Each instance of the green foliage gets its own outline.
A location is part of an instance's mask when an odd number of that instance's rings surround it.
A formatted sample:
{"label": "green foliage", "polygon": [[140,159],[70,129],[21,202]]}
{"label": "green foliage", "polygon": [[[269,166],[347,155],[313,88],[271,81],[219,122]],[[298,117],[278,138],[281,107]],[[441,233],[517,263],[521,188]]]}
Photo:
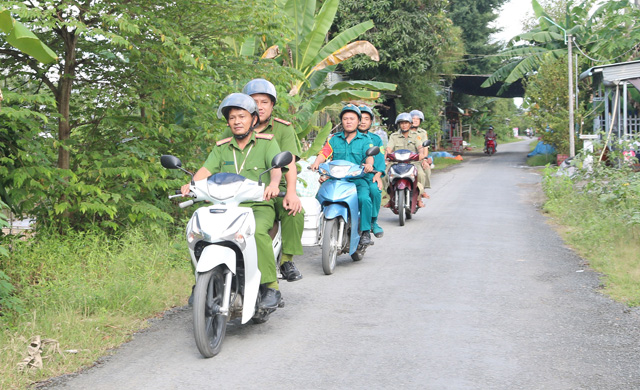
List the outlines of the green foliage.
{"label": "green foliage", "polygon": [[[17,213],[35,217],[39,228],[50,226],[58,230],[87,229],[94,224],[110,230],[141,221],[158,229],[174,219],[177,212],[166,199],[166,193],[184,182],[184,176],[164,171],[157,162],[160,155],[170,153],[183,157],[186,169],[199,169],[224,124],[215,117],[215,107],[226,94],[236,91],[255,74],[265,72],[277,80],[291,78],[270,60],[255,64],[249,58],[238,58],[226,39],[260,35],[264,40],[281,37],[286,19],[270,1],[241,2],[216,0],[204,3],[183,0],[163,5],[160,13],[156,2],[137,0],[132,2],[104,1],[75,12],[65,12],[72,6],[62,1],[47,2],[42,9],[17,1],[5,2],[17,19],[35,31],[62,59],[60,64],[44,65],[36,63],[0,41],[0,57],[7,72],[4,106],[0,112],[0,170],[1,198]],[[68,168],[63,162],[65,154],[69,156]],[[54,6],[64,11],[52,12]]]}
{"label": "green foliage", "polygon": [[603,273],[607,292],[617,299],[633,306],[640,305],[640,292],[637,287],[640,282],[640,259],[637,255],[640,249],[640,174],[625,167],[618,169],[608,167],[603,164],[595,164],[591,170],[577,169],[575,175],[556,174],[557,170],[552,168],[546,168],[543,183],[543,188],[549,199],[543,207],[567,227],[565,235],[569,243],[579,251],[596,271]]}
{"label": "green foliage", "polygon": [[532,121],[542,140],[546,143],[554,146],[559,154],[569,154],[569,124],[567,103],[568,99],[567,78],[567,63],[565,59],[547,61],[541,68],[539,72],[529,78],[526,83],[526,99]]}
{"label": "green foliage", "polygon": [[[572,0],[567,1],[563,15],[551,15],[546,12],[537,0],[531,0],[536,19],[536,26],[529,31],[512,38],[510,47],[502,52],[505,62],[482,86],[488,86],[499,81],[505,82],[503,89],[509,84],[534,72],[545,62],[567,56],[566,35],[573,35],[576,44],[590,57],[609,62],[614,62],[635,47],[640,37],[640,9],[632,5],[626,0],[604,2],[596,8],[597,2],[593,0],[585,0],[579,3]],[[580,65],[583,71],[594,65],[590,59],[580,59]]]}
{"label": "green foliage", "polygon": [[[466,61],[458,72],[465,74],[486,74],[494,70],[497,63],[496,57],[490,56],[498,53],[501,48],[502,42],[489,42],[490,35],[497,32],[497,28],[490,26],[495,22],[498,17],[497,11],[507,0],[452,0],[450,3],[450,16],[455,26],[461,27]],[[516,24],[519,21],[511,21]]]}
{"label": "green foliage", "polygon": [[[29,382],[73,372],[92,364],[111,349],[130,339],[130,335],[149,325],[146,320],[172,307],[185,306],[194,280],[184,237],[173,230],[160,233],[141,229],[129,229],[117,235],[108,235],[98,231],[76,232],[65,235],[43,232],[33,241],[14,240],[10,257],[0,258],[0,270],[4,270],[15,286],[14,296],[23,302],[24,314],[0,315],[0,371],[4,372],[0,379],[0,388],[26,388]],[[62,353],[50,354],[42,370],[35,370],[26,375],[16,370],[16,364],[23,359],[28,340],[34,335],[57,340],[62,351],[73,349],[81,352],[73,355]]]}
{"label": "green foliage", "polygon": [[376,27],[363,34],[362,38],[370,42],[379,50],[380,62],[365,61],[361,56],[340,65],[351,78],[383,81],[397,84],[402,96],[399,99],[402,106],[419,108],[424,112],[437,113],[440,103],[434,92],[438,72],[453,72],[463,50],[460,29],[454,26],[447,13],[447,2],[442,0],[430,1],[407,1],[403,0],[362,2],[353,0],[341,0],[333,32],[348,28],[367,19],[372,19]]}

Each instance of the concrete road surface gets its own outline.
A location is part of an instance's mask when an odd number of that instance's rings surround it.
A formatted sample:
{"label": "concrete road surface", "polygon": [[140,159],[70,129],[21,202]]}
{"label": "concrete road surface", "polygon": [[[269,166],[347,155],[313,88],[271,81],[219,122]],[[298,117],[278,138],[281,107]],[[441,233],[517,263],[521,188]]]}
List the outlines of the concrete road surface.
{"label": "concrete road surface", "polygon": [[477,154],[460,166],[433,175],[430,201],[402,228],[390,210],[382,209],[380,219],[386,233],[367,253],[364,260],[355,264],[348,256],[340,256],[334,275],[323,275],[319,248],[309,248],[296,261],[305,279],[280,285],[287,304],[262,325],[229,325],[221,354],[208,360],[200,357],[192,336],[192,316],[188,307],[173,310],[96,366],[79,374],[50,381],[47,389],[395,389],[640,389],[640,314],[600,294],[598,277],[576,253],[565,246],[539,209],[539,172],[524,165],[528,140],[512,144],[499,145],[498,153],[491,157]]}

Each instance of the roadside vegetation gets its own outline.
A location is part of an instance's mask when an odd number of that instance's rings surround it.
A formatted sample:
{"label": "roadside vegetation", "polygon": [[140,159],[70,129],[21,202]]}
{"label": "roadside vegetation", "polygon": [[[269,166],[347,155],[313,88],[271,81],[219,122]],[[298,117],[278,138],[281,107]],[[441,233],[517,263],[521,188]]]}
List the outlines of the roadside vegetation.
{"label": "roadside vegetation", "polygon": [[[132,229],[114,236],[97,231],[83,233],[51,234],[36,240],[14,239],[10,244],[12,256],[0,258],[0,268],[5,269],[15,288],[15,294],[20,300],[0,300],[3,315],[0,321],[0,389],[24,388],[35,381],[72,372],[91,365],[109,350],[129,340],[134,332],[148,326],[148,319],[172,307],[185,305],[190,292],[193,279],[187,249],[181,235],[173,232],[161,233]],[[42,368],[27,367],[19,371],[19,363],[29,356],[28,347],[37,335],[42,341]],[[31,362],[36,364],[36,355]]]}
{"label": "roadside vegetation", "polygon": [[547,167],[544,172],[543,187],[548,199],[543,208],[562,226],[561,233],[563,237],[589,264],[596,271],[602,273],[604,292],[617,300],[632,306],[640,306],[640,225],[640,173],[631,171],[628,167],[614,168],[601,164],[595,166],[591,173],[586,170],[577,170],[575,175],[559,174],[557,168]]}

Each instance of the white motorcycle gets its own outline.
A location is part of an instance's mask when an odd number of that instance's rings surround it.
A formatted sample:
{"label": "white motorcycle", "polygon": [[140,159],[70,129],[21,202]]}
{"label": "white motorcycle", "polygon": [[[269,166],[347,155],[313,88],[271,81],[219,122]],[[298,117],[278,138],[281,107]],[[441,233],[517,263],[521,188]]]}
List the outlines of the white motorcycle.
{"label": "white motorcycle", "polygon": [[[260,309],[260,283],[261,275],[258,266],[255,238],[256,226],[252,208],[239,206],[242,201],[263,201],[264,186],[260,178],[272,169],[286,167],[293,159],[291,152],[282,152],[273,158],[271,168],[261,173],[258,183],[240,175],[229,173],[219,173],[198,181],[191,181],[189,195],[192,199],[178,204],[182,209],[197,202],[206,201],[212,204],[198,208],[188,223],[186,233],[192,263],[195,270],[196,282],[193,294],[193,317],[195,342],[203,357],[213,357],[220,352],[228,321],[241,316],[242,325],[251,320],[255,323],[264,323],[275,309]],[[164,154],[161,158],[161,165],[168,169],[180,169],[193,177],[193,174],[183,169],[179,158]],[[274,255],[277,260],[281,245],[279,226],[276,222],[271,233],[274,243]],[[168,198],[182,197],[176,193]]]}

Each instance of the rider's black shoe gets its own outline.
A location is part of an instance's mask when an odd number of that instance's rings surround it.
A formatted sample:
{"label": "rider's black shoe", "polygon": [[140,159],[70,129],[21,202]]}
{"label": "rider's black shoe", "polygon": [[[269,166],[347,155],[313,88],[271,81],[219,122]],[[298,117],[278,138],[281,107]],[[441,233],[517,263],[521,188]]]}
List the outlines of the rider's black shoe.
{"label": "rider's black shoe", "polygon": [[302,279],[302,275],[293,262],[294,261],[286,261],[281,264],[280,269],[283,276],[288,282],[296,281]]}
{"label": "rider's black shoe", "polygon": [[265,288],[261,296],[261,300],[259,306],[262,309],[276,309],[282,300],[280,291],[270,288]]}
{"label": "rider's black shoe", "polygon": [[360,240],[360,245],[366,246],[372,244],[371,236],[369,231],[366,231],[362,232]]}

